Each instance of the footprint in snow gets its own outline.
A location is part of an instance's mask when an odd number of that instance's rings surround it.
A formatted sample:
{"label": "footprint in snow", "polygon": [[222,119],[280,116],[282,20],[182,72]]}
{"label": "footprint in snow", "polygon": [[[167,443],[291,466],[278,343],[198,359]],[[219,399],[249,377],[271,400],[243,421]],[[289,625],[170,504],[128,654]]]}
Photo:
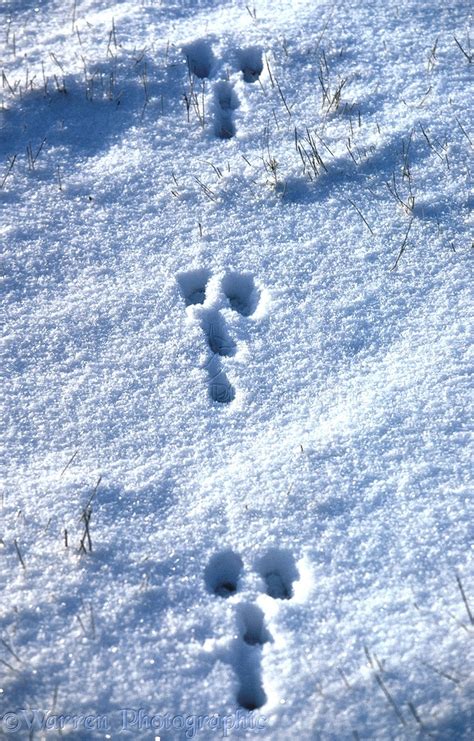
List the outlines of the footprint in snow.
{"label": "footprint in snow", "polygon": [[[247,602],[240,602],[236,607],[238,637],[231,643],[230,659],[239,683],[236,699],[239,706],[249,711],[261,708],[268,701],[264,690],[261,663],[262,652],[265,644],[273,642],[273,638],[265,624],[265,615],[258,606]],[[300,577],[293,557],[290,552],[274,548],[270,550],[256,562],[256,568],[264,583],[266,594],[275,599],[291,599],[293,595],[293,582]],[[205,570],[204,577],[207,590],[216,596],[227,599],[236,595],[239,589],[239,583],[243,570],[243,561],[239,555],[229,549],[216,554],[211,558]]]}
{"label": "footprint in snow", "polygon": [[[219,68],[224,60],[218,60],[215,56],[210,42],[206,39],[199,39],[183,47],[183,52],[186,58],[191,89],[191,100],[195,94],[196,80],[202,80],[203,92],[206,79],[215,80],[213,84],[213,94],[214,102],[213,109],[214,127],[215,135],[219,138],[225,140],[233,138],[237,132],[234,119],[234,112],[240,105],[239,99],[231,83],[226,79],[215,79],[219,74]],[[231,68],[240,72],[245,83],[251,84],[258,81],[263,70],[262,51],[259,47],[255,46],[236,50],[231,56]]]}
{"label": "footprint in snow", "polygon": [[[208,375],[208,387],[211,400],[218,403],[230,403],[235,397],[235,390],[224,371],[222,358],[231,358],[237,352],[237,347],[230,335],[223,317],[219,309],[210,299],[206,301],[206,291],[210,277],[210,272],[204,269],[185,272],[177,276],[177,280],[184,298],[186,306],[199,305],[204,307],[194,314],[198,319],[205,336],[210,354],[206,367]],[[245,317],[251,316],[255,311],[259,303],[260,293],[257,289],[252,275],[248,273],[229,272],[223,279],[221,286],[223,295],[230,308]]]}

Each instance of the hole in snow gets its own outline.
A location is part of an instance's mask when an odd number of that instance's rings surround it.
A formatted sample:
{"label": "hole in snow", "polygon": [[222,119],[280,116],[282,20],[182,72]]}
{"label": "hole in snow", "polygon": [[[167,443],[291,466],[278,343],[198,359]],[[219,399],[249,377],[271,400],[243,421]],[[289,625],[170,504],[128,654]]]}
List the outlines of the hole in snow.
{"label": "hole in snow", "polygon": [[234,641],[234,667],[240,684],[237,696],[237,700],[240,706],[250,711],[260,708],[266,703],[267,698],[263,688],[261,666],[262,645],[273,640],[265,625],[263,612],[257,606],[250,604],[242,604],[237,606],[237,617],[242,638]]}
{"label": "hole in snow", "polygon": [[267,697],[262,686],[254,681],[251,683],[248,682],[241,687],[237,696],[237,701],[241,707],[250,712],[253,710],[257,710],[263,706],[267,702]]}
{"label": "hole in snow", "polygon": [[183,52],[186,56],[189,72],[197,77],[202,79],[210,76],[211,70],[215,60],[211,45],[205,39],[199,39],[192,43],[183,47]]}
{"label": "hole in snow", "polygon": [[226,550],[216,554],[211,558],[205,570],[204,578],[207,589],[214,594],[226,598],[237,592],[238,583],[243,567],[243,562],[239,555],[230,550]]}
{"label": "hole in snow", "polygon": [[237,96],[231,85],[228,82],[222,81],[216,84],[215,89],[216,98],[219,105],[222,110],[234,110],[239,107],[239,101]]}
{"label": "hole in snow", "polygon": [[187,305],[198,304],[204,303],[205,297],[205,289],[211,273],[205,269],[197,269],[177,275],[177,280],[181,291]]}
{"label": "hole in snow", "polygon": [[235,136],[236,132],[235,126],[232,120],[229,116],[221,116],[216,123],[215,133],[218,138],[225,140],[231,139]]}
{"label": "hole in snow", "polygon": [[299,579],[299,573],[296,566],[294,558],[289,551],[276,549],[271,549],[257,562],[256,569],[262,577],[266,586],[266,593],[270,596],[276,599],[290,599],[293,595],[293,582]]}
{"label": "hole in snow", "polygon": [[220,371],[217,375],[212,378],[209,384],[209,393],[212,401],[220,403],[229,403],[233,401],[235,397],[235,390],[234,388],[223,371]]}
{"label": "hole in snow", "polygon": [[264,623],[264,615],[260,608],[251,604],[242,604],[237,606],[238,614],[238,619],[240,626],[243,641],[249,645],[262,645],[273,640]]}
{"label": "hole in snow", "polygon": [[262,50],[258,47],[250,47],[246,49],[239,50],[238,55],[240,69],[243,75],[243,78],[246,83],[253,83],[257,81],[263,71]]}
{"label": "hole in snow", "polygon": [[228,82],[222,81],[216,84],[215,89],[216,110],[215,117],[215,132],[218,137],[222,139],[229,139],[236,135],[236,130],[233,118],[233,112],[239,105],[239,101],[237,96],[231,85]]}
{"label": "hole in snow", "polygon": [[241,683],[237,697],[237,701],[239,705],[250,712],[262,707],[267,702],[267,697],[262,686],[260,673],[255,671],[252,667],[249,668],[243,665],[239,672],[239,676]]}
{"label": "hole in snow", "polygon": [[235,344],[229,335],[223,318],[217,310],[208,310],[202,317],[202,327],[206,335],[209,347],[212,352],[222,356],[229,357],[234,355],[236,351]]}
{"label": "hole in snow", "polygon": [[258,289],[256,288],[253,276],[249,273],[241,273],[234,272],[226,275],[222,283],[222,288],[229,301],[231,308],[237,311],[244,316],[249,316],[254,313],[257,307],[260,296]]}
{"label": "hole in snow", "polygon": [[[206,366],[209,378],[209,394],[212,401],[220,403],[231,403],[235,397],[235,389],[229,381],[225,373],[222,368],[220,357],[221,353],[214,352]],[[225,347],[221,347],[221,351],[223,355]],[[216,340],[213,337],[213,342]],[[210,341],[208,337],[209,345]]]}

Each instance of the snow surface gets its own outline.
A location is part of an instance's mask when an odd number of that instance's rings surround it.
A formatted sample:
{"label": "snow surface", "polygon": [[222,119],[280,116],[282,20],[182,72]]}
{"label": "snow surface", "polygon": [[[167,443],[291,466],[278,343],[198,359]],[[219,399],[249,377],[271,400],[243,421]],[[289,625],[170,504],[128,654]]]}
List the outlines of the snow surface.
{"label": "snow surface", "polygon": [[[196,1],[7,0],[2,3],[1,201],[3,346],[3,491],[0,503],[0,732],[10,738],[181,738],[358,739],[472,739],[474,582],[470,554],[473,514],[469,490],[469,229],[472,91],[469,2],[352,2],[200,0]],[[40,727],[49,711],[49,730]]]}

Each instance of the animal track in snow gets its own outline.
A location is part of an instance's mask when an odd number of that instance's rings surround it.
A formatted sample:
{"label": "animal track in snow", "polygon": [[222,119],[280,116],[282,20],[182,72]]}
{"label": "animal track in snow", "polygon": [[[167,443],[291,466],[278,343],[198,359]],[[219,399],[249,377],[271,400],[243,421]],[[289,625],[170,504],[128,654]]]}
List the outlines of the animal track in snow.
{"label": "animal track in snow", "polygon": [[[219,403],[230,403],[235,397],[235,389],[229,381],[223,369],[222,358],[231,357],[236,354],[237,348],[236,344],[231,337],[227,328],[225,320],[217,306],[206,300],[206,291],[211,272],[205,269],[199,269],[180,274],[177,278],[186,306],[203,305],[195,314],[205,335],[211,355],[207,365],[209,394],[212,400]],[[260,293],[256,286],[252,274],[232,272],[226,275],[222,282],[222,293],[227,298],[230,308],[246,317],[254,313],[259,303]]]}
{"label": "animal track in snow", "polygon": [[289,551],[281,550],[275,548],[270,550],[262,557],[257,561],[256,568],[260,574],[266,586],[266,593],[270,596],[276,599],[290,599],[293,595],[293,582],[299,579],[299,574],[293,556]]}
{"label": "animal track in snow", "polygon": [[228,300],[231,307],[244,316],[251,316],[255,311],[259,301],[259,293],[257,289],[252,275],[248,273],[241,274],[233,272],[226,275],[222,282],[222,289]]}
{"label": "animal track in snow", "polygon": [[[234,111],[239,107],[240,102],[233,86],[229,81],[229,71],[224,77],[224,72],[219,73],[218,67],[226,64],[226,60],[218,60],[215,56],[210,43],[207,39],[199,39],[183,47],[183,52],[187,60],[188,70],[192,89],[194,76],[202,80],[218,77],[214,84],[213,94],[214,100],[214,130],[217,137],[224,140],[233,138],[237,132],[234,119]],[[255,46],[237,50],[232,54],[236,62],[230,66],[241,72],[245,83],[253,83],[258,80],[263,70],[262,51],[259,47]],[[204,123],[205,115],[203,110],[202,118]]]}
{"label": "animal track in snow", "polygon": [[224,81],[221,81],[216,84],[214,89],[216,102],[215,123],[215,132],[218,137],[222,139],[229,139],[235,136],[236,131],[233,116],[233,112],[239,105],[238,97],[230,84]]}
{"label": "animal track in snow", "polygon": [[[238,704],[246,710],[253,711],[263,706],[268,701],[264,690],[261,665],[262,651],[265,644],[273,642],[273,638],[265,623],[265,615],[259,606],[246,602],[240,602],[236,607],[236,613],[238,629],[238,636],[232,643],[229,658],[239,682],[239,686],[236,699]],[[270,549],[257,563],[257,569],[264,579],[267,586],[267,594],[274,599],[290,599],[293,595],[293,582],[300,577],[293,557],[288,551]],[[236,594],[238,581],[242,573],[243,567],[242,559],[232,551],[228,550],[214,555],[205,570],[204,578],[208,590],[218,596],[227,597]]]}
{"label": "animal track in snow", "polygon": [[230,337],[227,330],[224,319],[217,309],[210,309],[202,315],[201,324],[207,339],[210,350],[215,354],[225,357],[230,357],[234,355],[236,351],[236,345]]}
{"label": "animal track in snow", "polygon": [[243,567],[243,562],[239,555],[230,550],[226,550],[216,554],[211,558],[208,565],[205,570],[205,582],[209,591],[214,594],[223,597],[228,597],[237,592],[238,583]]}
{"label": "animal track in snow", "polygon": [[182,48],[187,60],[189,75],[194,75],[201,79],[209,78],[211,73],[212,68],[215,63],[215,58],[211,46],[207,40],[203,39],[199,39],[194,42]]}
{"label": "animal track in snow", "polygon": [[206,285],[210,277],[210,271],[204,269],[199,270],[194,270],[178,275],[177,279],[187,307],[188,306],[194,304],[203,304],[205,299],[205,293]]}
{"label": "animal track in snow", "polygon": [[234,643],[234,669],[239,681],[239,689],[237,695],[237,701],[240,706],[250,711],[260,708],[266,703],[267,697],[263,688],[261,665],[261,655],[263,645],[273,640],[271,635],[265,626],[263,613],[258,606],[250,604],[240,604],[237,608],[237,617],[240,629],[240,636]]}
{"label": "animal track in snow", "polygon": [[239,62],[240,70],[243,74],[243,78],[246,83],[253,83],[258,80],[263,70],[262,52],[260,48],[254,46],[239,50],[237,53],[237,57]]}

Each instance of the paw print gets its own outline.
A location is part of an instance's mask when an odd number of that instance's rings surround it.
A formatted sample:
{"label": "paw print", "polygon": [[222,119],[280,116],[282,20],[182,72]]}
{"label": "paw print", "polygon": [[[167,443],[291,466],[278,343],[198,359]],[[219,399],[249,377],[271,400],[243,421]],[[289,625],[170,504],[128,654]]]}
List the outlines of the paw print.
{"label": "paw print", "polygon": [[236,354],[237,346],[231,337],[221,310],[226,305],[243,317],[249,317],[256,311],[260,298],[260,293],[251,274],[232,272],[223,277],[217,296],[206,296],[211,273],[206,270],[193,270],[179,275],[177,279],[187,307],[195,306],[193,316],[200,324],[205,336],[210,354],[206,367],[208,376],[209,395],[212,401],[220,404],[229,403],[235,398],[235,390],[224,371],[223,358],[230,358]]}
{"label": "paw print", "polygon": [[[245,83],[251,84],[258,81],[263,70],[262,50],[255,46],[231,51],[228,60],[220,60],[215,57],[211,43],[206,39],[199,39],[183,47],[182,51],[186,58],[191,89],[191,100],[195,94],[196,80],[201,80],[204,92],[205,81],[209,79],[213,86],[213,123],[216,136],[221,139],[231,139],[237,133],[233,114],[240,104],[236,91],[227,78],[229,68],[235,72],[240,72]],[[202,121],[205,121],[204,109],[202,115]]]}
{"label": "paw print", "polygon": [[[241,601],[236,604],[236,616],[239,636],[232,642],[227,661],[232,664],[239,683],[236,699],[239,706],[250,711],[260,708],[268,701],[265,693],[261,665],[261,657],[264,645],[273,643],[273,638],[265,623],[265,615],[259,607],[251,602]],[[270,550],[257,561],[256,568],[264,584],[266,593],[275,600],[290,600],[293,596],[293,583],[300,578],[292,553],[274,548]],[[239,585],[244,566],[242,558],[230,549],[215,554],[210,560],[205,570],[204,577],[207,590],[218,598],[228,599],[238,595]]]}

